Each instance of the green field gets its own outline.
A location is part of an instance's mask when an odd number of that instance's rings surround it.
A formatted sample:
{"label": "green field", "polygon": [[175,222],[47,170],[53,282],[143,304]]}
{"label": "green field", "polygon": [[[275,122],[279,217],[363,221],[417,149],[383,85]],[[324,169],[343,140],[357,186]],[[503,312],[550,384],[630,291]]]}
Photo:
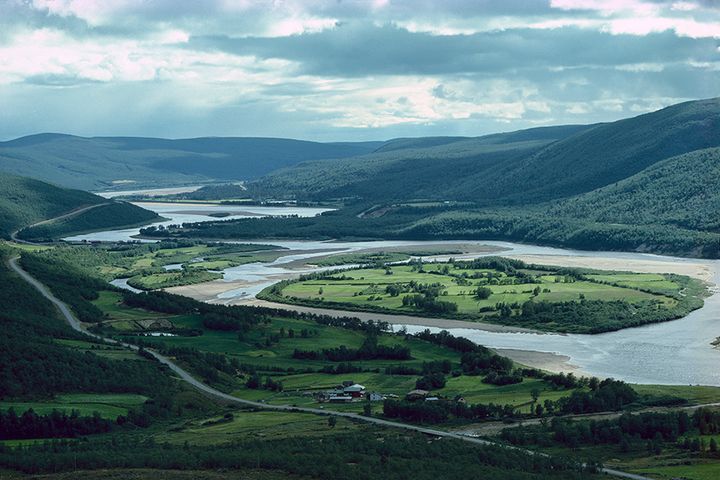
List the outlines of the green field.
{"label": "green field", "polygon": [[[402,305],[402,296],[393,296],[386,292],[386,286],[412,283],[440,283],[443,289],[442,299],[457,304],[459,313],[473,315],[484,307],[493,307],[498,303],[523,303],[529,300],[555,302],[563,302],[581,299],[580,295],[589,300],[659,301],[668,306],[674,305],[677,301],[671,297],[643,292],[629,286],[621,287],[588,281],[559,282],[555,280],[565,278],[548,273],[535,276],[536,282],[523,284],[511,283],[513,279],[506,274],[488,269],[477,269],[467,270],[451,269],[450,273],[474,275],[491,273],[499,276],[498,284],[489,283],[486,278],[471,280],[469,285],[459,285],[454,276],[439,273],[444,265],[438,264],[425,264],[423,274],[414,271],[412,266],[400,265],[390,267],[393,275],[388,275],[385,269],[359,269],[333,274],[327,279],[309,280],[290,284],[281,291],[288,298],[309,299],[334,303],[346,303],[350,305],[380,307],[404,313],[418,313],[417,309]],[[623,281],[628,282],[631,278],[634,285],[653,287],[657,284],[659,275],[633,274],[622,274]],[[480,286],[489,288],[493,291],[489,298],[480,300],[473,296],[473,291]],[[533,295],[533,290],[539,286],[542,291],[537,295]],[[668,284],[680,289],[678,285],[666,280],[662,284]],[[614,275],[606,275],[602,277],[611,279]]]}
{"label": "green field", "polygon": [[271,300],[319,307],[484,321],[554,331],[578,333],[593,333],[677,318],[702,305],[703,286],[697,281],[681,276],[624,272],[607,272],[528,265],[516,261],[487,259],[473,262],[423,263],[398,264],[338,271],[306,276],[296,281],[282,282],[264,290],[259,297]]}
{"label": "green field", "polygon": [[717,480],[720,476],[720,463],[715,462],[713,463],[701,463],[690,465],[661,466],[638,469],[634,469],[633,473],[650,476],[659,480],[670,480],[674,479],[691,480]]}
{"label": "green field", "polygon": [[[119,292],[101,291],[98,299],[91,302],[96,306],[102,310],[105,315],[103,326],[111,328],[118,331],[144,331],[149,329],[158,330],[166,330],[166,328],[151,328],[151,325],[156,322],[162,322],[162,324],[170,323],[167,329],[170,330],[176,327],[182,327],[189,324],[198,325],[197,316],[177,315],[170,315],[138,308],[132,308],[122,303],[122,296]],[[131,354],[125,350],[122,351]]]}
{"label": "green field", "polygon": [[127,284],[133,287],[144,290],[151,290],[185,285],[189,285],[206,282],[223,278],[222,273],[208,271],[198,268],[191,268],[187,270],[176,270],[164,272],[145,274],[140,274],[129,278]]}
{"label": "green field", "polygon": [[245,411],[234,411],[227,418],[222,415],[194,420],[185,423],[181,426],[156,435],[155,440],[159,442],[168,442],[178,444],[189,442],[195,445],[208,445],[221,444],[236,440],[246,440],[250,438],[267,439],[302,437],[316,437],[339,432],[349,431],[365,427],[345,419],[339,418],[336,426],[332,429],[328,426],[327,418],[321,416],[301,413],[261,411]]}
{"label": "green field", "polygon": [[38,414],[47,414],[54,410],[70,412],[77,409],[81,415],[91,415],[96,411],[106,418],[115,418],[120,415],[126,415],[129,409],[142,405],[148,398],[144,396],[135,394],[66,394],[57,396],[54,400],[31,402],[0,401],[0,409],[14,408],[19,414],[31,408]]}

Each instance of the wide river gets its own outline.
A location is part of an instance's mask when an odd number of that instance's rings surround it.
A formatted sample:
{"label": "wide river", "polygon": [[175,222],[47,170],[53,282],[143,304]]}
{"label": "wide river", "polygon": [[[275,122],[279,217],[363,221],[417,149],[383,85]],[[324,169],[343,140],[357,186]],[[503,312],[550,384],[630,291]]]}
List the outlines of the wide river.
{"label": "wide river", "polygon": [[[602,377],[612,377],[638,383],[720,385],[720,351],[710,344],[720,333],[720,294],[714,289],[713,295],[706,299],[704,307],[678,320],[597,335],[571,335],[492,332],[476,329],[449,329],[454,335],[462,335],[487,347],[551,353],[568,357],[567,361],[581,372]],[[656,265],[668,264],[668,270],[699,264],[709,272],[708,280],[720,285],[720,263],[716,261],[678,258],[636,253],[578,251],[529,245],[478,240],[454,242],[391,241],[363,242],[265,241],[242,243],[270,243],[291,249],[292,253],[269,263],[254,263],[228,269],[224,272],[228,288],[218,293],[215,300],[251,297],[263,288],[279,279],[318,269],[310,266],[299,268],[297,261],[324,254],[318,250],[345,252],[367,249],[426,245],[430,243],[461,244],[478,243],[506,248],[501,255],[574,257],[578,262],[606,261],[611,262],[650,262]],[[314,216],[324,210],[318,209],[279,207],[235,207],[189,204],[140,203],[143,207],[153,210],[169,220],[160,223],[167,224],[218,219],[207,215],[214,212],[231,212],[233,218],[280,215]],[[138,228],[101,232],[72,237],[72,240],[93,240],[110,241],[129,240],[138,232]],[[425,328],[407,325],[409,332]],[[402,316],[397,316],[397,324],[402,325]]]}

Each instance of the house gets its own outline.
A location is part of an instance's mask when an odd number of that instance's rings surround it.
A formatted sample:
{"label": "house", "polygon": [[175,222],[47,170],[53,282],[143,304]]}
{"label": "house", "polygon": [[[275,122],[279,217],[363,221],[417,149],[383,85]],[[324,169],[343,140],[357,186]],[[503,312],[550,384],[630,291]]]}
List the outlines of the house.
{"label": "house", "polygon": [[406,394],[406,399],[410,401],[414,401],[424,399],[429,395],[429,391],[418,389],[411,391]]}
{"label": "house", "polygon": [[367,395],[367,399],[372,402],[376,402],[385,400],[385,396],[379,393],[375,392],[372,392]]}
{"label": "house", "polygon": [[365,392],[365,387],[362,385],[358,384],[354,384],[352,385],[344,388],[344,394],[348,394],[354,398],[358,398],[363,396]]}

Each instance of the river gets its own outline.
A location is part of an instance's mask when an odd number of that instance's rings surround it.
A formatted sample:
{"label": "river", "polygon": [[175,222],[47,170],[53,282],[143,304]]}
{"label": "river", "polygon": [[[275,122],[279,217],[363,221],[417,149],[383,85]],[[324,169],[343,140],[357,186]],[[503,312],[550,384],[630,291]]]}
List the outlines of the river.
{"label": "river", "polygon": [[[720,352],[709,343],[720,335],[720,294],[716,292],[706,300],[705,306],[682,319],[597,335],[572,335],[494,332],[473,328],[451,328],[451,332],[492,348],[545,352],[567,357],[567,362],[583,373],[605,377],[612,377],[635,383],[720,385]],[[627,265],[628,270],[637,265],[650,266],[657,271],[682,271],[700,266],[708,274],[704,277],[716,285],[720,284],[720,265],[718,261],[678,258],[636,253],[580,251],[494,241],[423,242],[419,241],[337,242],[302,241],[258,241],[257,243],[270,243],[290,249],[287,255],[269,263],[248,264],[224,270],[225,280],[215,282],[204,291],[206,300],[221,303],[236,303],[253,298],[258,291],[280,279],[319,269],[311,266],[298,267],[297,261],[327,254],[329,250],[340,253],[376,248],[419,247],[431,244],[456,245],[488,245],[505,249],[501,254],[516,257],[545,258],[546,263],[553,264],[553,258],[589,265]],[[233,213],[232,218],[252,216],[293,214],[308,216],[319,214],[321,209],[278,207],[230,207],[210,205],[188,205],[148,203],[140,206],[152,209],[168,219],[164,224],[198,221],[217,220],[207,214],[219,211]],[[139,229],[128,229],[77,236],[71,239],[102,240],[129,240]],[[406,325],[410,332],[426,327]],[[402,326],[402,316],[396,316],[396,325]],[[467,257],[474,257],[489,254],[480,252]],[[203,286],[193,286],[198,292]]]}

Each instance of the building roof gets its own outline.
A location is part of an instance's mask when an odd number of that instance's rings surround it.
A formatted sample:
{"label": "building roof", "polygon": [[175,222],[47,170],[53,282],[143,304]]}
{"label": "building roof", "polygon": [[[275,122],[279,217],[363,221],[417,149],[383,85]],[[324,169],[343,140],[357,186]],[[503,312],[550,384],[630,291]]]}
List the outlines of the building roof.
{"label": "building roof", "polygon": [[344,389],[345,392],[355,392],[364,391],[365,389],[366,388],[362,385],[358,384],[354,384],[354,385],[349,386]]}
{"label": "building roof", "polygon": [[407,396],[427,396],[430,392],[426,390],[418,389],[417,389],[409,392],[408,392]]}

